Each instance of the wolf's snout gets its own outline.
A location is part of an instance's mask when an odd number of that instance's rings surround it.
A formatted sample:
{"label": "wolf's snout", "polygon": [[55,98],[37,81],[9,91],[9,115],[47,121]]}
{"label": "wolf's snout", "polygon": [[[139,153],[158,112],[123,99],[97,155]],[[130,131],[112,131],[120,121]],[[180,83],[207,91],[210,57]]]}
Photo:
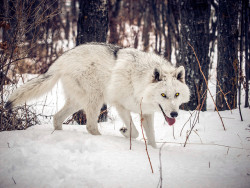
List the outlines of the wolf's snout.
{"label": "wolf's snout", "polygon": [[171,112],[170,114],[172,118],[174,118],[178,116],[178,113],[176,112]]}

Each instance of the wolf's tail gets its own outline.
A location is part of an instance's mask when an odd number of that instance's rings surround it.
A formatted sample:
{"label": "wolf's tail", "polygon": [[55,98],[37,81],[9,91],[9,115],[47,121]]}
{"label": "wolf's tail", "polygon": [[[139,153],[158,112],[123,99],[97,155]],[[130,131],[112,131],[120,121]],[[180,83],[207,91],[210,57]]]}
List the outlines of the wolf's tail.
{"label": "wolf's tail", "polygon": [[55,68],[57,66],[53,66],[52,64],[52,66],[48,71],[47,73],[40,75],[36,78],[33,79],[29,81],[25,84],[20,87],[21,88],[16,89],[10,97],[5,106],[6,109],[10,109],[18,105],[25,103],[25,102],[35,98],[37,98],[41,96],[45,93],[52,89],[53,87],[57,82],[60,77],[60,75],[59,71],[56,71]]}

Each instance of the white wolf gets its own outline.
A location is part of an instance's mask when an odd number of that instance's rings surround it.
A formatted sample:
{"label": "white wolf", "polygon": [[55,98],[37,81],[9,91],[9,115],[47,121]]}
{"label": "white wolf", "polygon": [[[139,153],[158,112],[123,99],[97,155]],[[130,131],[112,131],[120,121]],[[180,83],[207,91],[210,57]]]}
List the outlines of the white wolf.
{"label": "white wolf", "polygon": [[147,53],[131,48],[123,48],[113,45],[101,43],[89,43],[77,47],[65,53],[51,66],[47,72],[28,82],[16,90],[11,96],[5,106],[8,109],[12,108],[25,102],[31,99],[36,98],[51,90],[58,80],[61,79],[65,94],[66,101],[64,107],[54,115],[53,121],[55,130],[61,130],[63,121],[69,116],[80,109],[84,109],[87,117],[87,128],[88,132],[94,135],[99,135],[97,122],[101,106],[105,103],[115,106],[126,127],[119,130],[126,137],[130,137],[135,138],[138,136],[138,132],[131,118],[130,112],[142,113],[143,119],[143,125],[149,144],[156,148],[153,121],[154,123],[154,111],[161,111],[169,125],[175,124],[175,119],[178,115],[178,109],[181,104],[189,101],[190,94],[189,89],[185,83],[185,71],[183,66],[176,68],[163,58],[153,53]]}

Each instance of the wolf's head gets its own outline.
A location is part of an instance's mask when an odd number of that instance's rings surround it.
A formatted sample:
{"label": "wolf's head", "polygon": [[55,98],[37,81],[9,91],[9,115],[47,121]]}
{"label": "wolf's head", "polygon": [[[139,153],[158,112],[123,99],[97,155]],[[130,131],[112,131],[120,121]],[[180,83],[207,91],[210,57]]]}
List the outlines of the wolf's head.
{"label": "wolf's head", "polygon": [[152,75],[152,82],[146,89],[144,95],[143,101],[146,103],[154,103],[155,109],[162,112],[165,118],[169,125],[173,125],[175,123],[175,119],[178,115],[179,107],[182,103],[188,102],[190,97],[190,92],[188,87],[185,83],[185,70],[183,66],[178,67],[178,68],[170,70],[166,67],[159,67],[154,69]]}

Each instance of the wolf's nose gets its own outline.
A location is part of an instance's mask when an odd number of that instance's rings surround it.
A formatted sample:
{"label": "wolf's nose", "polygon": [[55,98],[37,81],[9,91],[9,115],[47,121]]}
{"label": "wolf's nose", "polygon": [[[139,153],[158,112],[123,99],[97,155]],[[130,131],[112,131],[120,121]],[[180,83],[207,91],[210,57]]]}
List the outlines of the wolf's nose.
{"label": "wolf's nose", "polygon": [[178,116],[178,113],[176,112],[171,112],[170,114],[172,118],[174,118]]}

